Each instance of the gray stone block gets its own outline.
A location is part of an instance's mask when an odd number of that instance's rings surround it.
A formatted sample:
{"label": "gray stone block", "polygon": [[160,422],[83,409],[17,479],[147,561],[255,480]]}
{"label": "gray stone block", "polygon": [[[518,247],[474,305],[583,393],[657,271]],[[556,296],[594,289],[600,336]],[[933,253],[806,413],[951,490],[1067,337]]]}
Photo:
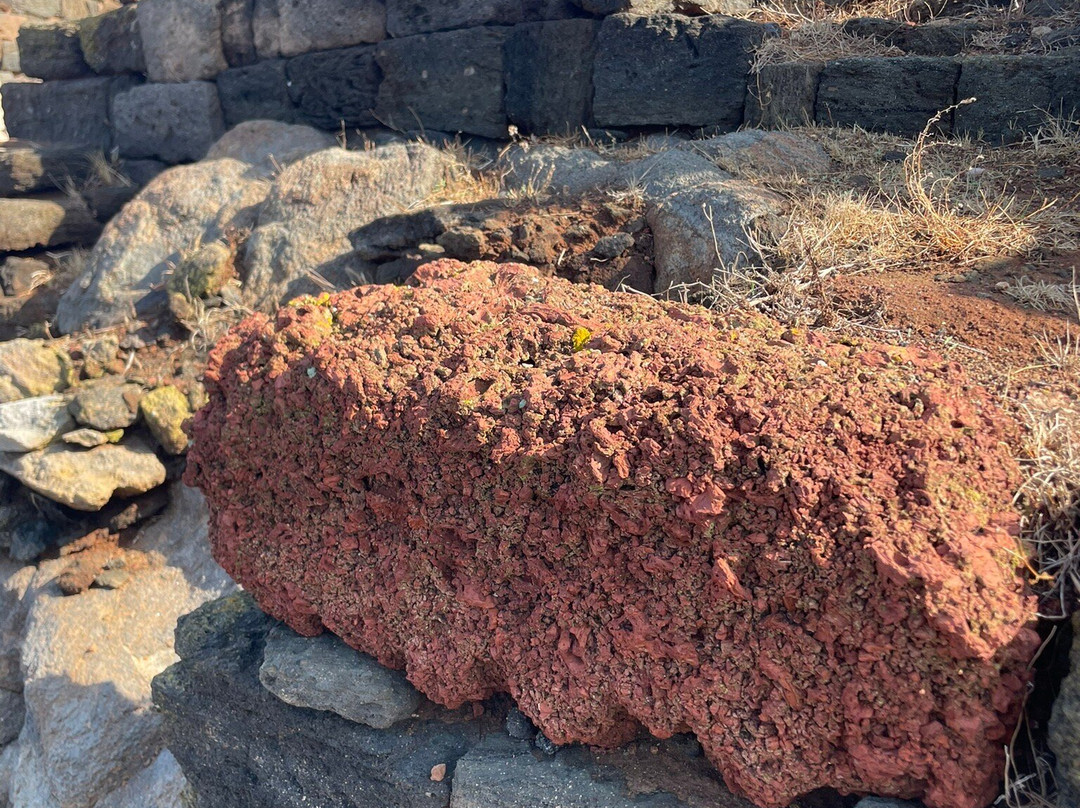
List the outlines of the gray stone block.
{"label": "gray stone block", "polygon": [[605,19],[599,34],[595,67],[593,112],[597,125],[608,127],[653,125],[660,126],[717,126],[732,130],[742,125],[751,53],[765,37],[776,33],[776,27],[721,16],[691,17],[667,14],[644,17],[618,13]]}
{"label": "gray stone block", "polygon": [[343,122],[348,127],[374,125],[378,122],[371,112],[376,104],[380,77],[374,46],[361,46],[304,55],[289,60],[286,65],[289,98],[296,107],[298,120],[326,129],[338,129]]}
{"label": "gray stone block", "polygon": [[510,25],[523,21],[522,0],[447,0],[435,3],[424,0],[387,0],[387,30],[392,37],[399,37],[444,30],[468,28],[487,24]]}
{"label": "gray stone block", "polygon": [[326,633],[317,637],[302,637],[285,626],[278,626],[268,635],[259,676],[261,683],[282,700],[291,705],[332,712],[354,722],[376,728],[385,729],[411,717],[424,699],[411,685],[402,672],[385,668],[373,659],[354,650],[333,634]]}
{"label": "gray stone block", "polygon": [[254,0],[253,23],[254,42],[260,58],[273,58],[279,56],[294,56],[311,52],[379,42],[386,37],[386,8],[382,0]]}
{"label": "gray stone block", "polygon": [[114,11],[84,20],[80,23],[79,38],[84,58],[91,68],[99,74],[114,75],[128,73],[146,73],[146,67],[136,7],[128,5]]}
{"label": "gray stone block", "polygon": [[959,108],[955,113],[957,133],[980,135],[990,140],[1012,142],[1043,124],[1052,116],[1071,117],[1080,112],[1080,49],[1048,56],[973,56],[962,59],[956,99],[976,98],[976,102]]}
{"label": "gray stone block", "polygon": [[541,134],[567,134],[591,123],[592,78],[596,36],[600,24],[594,20],[576,19],[522,24],[514,28],[505,46],[506,109],[509,120],[527,132]]}
{"label": "gray stone block", "polygon": [[747,125],[764,128],[781,128],[787,126],[797,126],[813,123],[815,114],[815,102],[818,85],[824,64],[820,62],[789,62],[764,66],[758,73],[750,73],[745,118]]}
{"label": "gray stone block", "polygon": [[153,82],[185,82],[212,78],[227,67],[222,38],[222,14],[217,0],[142,0],[137,7],[138,22],[146,61],[147,75]]}
{"label": "gray stone block", "polygon": [[460,132],[494,138],[506,138],[508,125],[504,103],[503,48],[510,29],[499,27],[480,27],[463,30],[423,35],[385,41],[377,47],[376,60],[383,73],[376,104],[376,118],[392,128],[407,130],[431,129],[449,132]]}
{"label": "gray stone block", "polygon": [[221,25],[223,53],[228,64],[233,67],[250,65],[259,61],[255,46],[253,24],[255,0],[220,0]]}
{"label": "gray stone block", "polygon": [[[955,59],[913,56],[892,58],[858,57],[826,63],[820,78],[815,108],[815,123],[827,126],[849,127],[856,125],[870,130],[888,132],[906,136],[916,136],[937,112],[955,104],[954,93],[960,73],[959,63]],[[941,119],[937,128],[946,133],[952,130],[952,114]]]}
{"label": "gray stone block", "polygon": [[79,183],[86,178],[89,167],[87,149],[75,147],[38,147],[28,143],[17,142],[0,144],[0,197],[57,189],[69,179]]}
{"label": "gray stone block", "polygon": [[283,60],[267,60],[248,66],[226,70],[217,77],[218,90],[226,126],[231,127],[243,121],[263,119],[291,122],[297,121],[297,112],[287,87],[286,65]]}
{"label": "gray stone block", "polygon": [[109,149],[113,132],[110,127],[110,101],[115,91],[131,86],[125,79],[93,78],[49,82],[41,84],[23,83],[11,83],[4,85],[2,94],[5,124],[11,137],[32,141],[41,144],[64,144],[92,149]]}
{"label": "gray stone block", "polygon": [[79,26],[73,23],[63,22],[47,25],[25,25],[20,30],[17,38],[21,70],[27,75],[48,80],[81,78],[93,75],[90,67],[84,59],[79,39]]}
{"label": "gray stone block", "polygon": [[583,16],[579,5],[569,0],[444,0],[434,3],[423,0],[387,0],[387,30],[392,37],[401,37],[444,30],[452,30],[487,25],[512,25],[517,23],[566,19]]}
{"label": "gray stone block", "polygon": [[101,231],[102,225],[94,217],[81,198],[58,193],[37,196],[6,199],[0,199],[0,252],[29,250],[39,247],[48,247],[74,243],[78,244],[91,243]]}
{"label": "gray stone block", "polygon": [[141,158],[158,158],[170,164],[201,159],[213,143],[224,131],[224,123],[215,83],[207,82],[189,82],[177,84],[146,84],[117,95],[113,102],[112,111],[116,146],[124,157]]}

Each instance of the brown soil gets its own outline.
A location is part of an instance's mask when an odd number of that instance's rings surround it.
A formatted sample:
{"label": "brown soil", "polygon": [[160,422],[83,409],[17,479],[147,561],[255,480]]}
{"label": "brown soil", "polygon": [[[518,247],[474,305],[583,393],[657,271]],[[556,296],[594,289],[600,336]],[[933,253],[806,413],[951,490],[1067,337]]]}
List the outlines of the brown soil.
{"label": "brown soil", "polygon": [[1019,386],[1075,387],[1076,382],[1047,364],[1040,355],[1040,346],[1080,335],[1076,319],[1061,313],[1040,311],[1020,304],[998,288],[998,283],[1015,283],[1020,277],[1060,284],[1071,281],[1071,265],[1080,264],[1080,254],[1061,255],[1037,269],[1014,258],[984,263],[977,271],[952,273],[930,269],[854,275],[837,278],[832,287],[837,306],[857,315],[878,311],[883,320],[882,341],[919,344],[945,354],[962,364],[975,378],[999,392]]}

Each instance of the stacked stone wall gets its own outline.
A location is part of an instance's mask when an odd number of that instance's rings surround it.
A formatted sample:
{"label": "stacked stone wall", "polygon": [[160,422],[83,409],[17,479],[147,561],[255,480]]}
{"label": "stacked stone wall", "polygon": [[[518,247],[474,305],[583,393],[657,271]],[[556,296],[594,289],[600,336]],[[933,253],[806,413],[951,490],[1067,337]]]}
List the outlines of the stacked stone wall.
{"label": "stacked stone wall", "polygon": [[705,11],[734,9],[739,3],[682,3],[697,16],[670,12],[664,3],[597,3],[586,0],[502,0],[420,3],[411,0],[314,0],[301,4],[285,0],[145,0],[81,22],[22,28],[18,43],[23,70],[44,82],[10,85],[2,99],[13,138],[118,151],[121,156],[180,162],[198,159],[224,129],[246,120],[264,118],[309,124],[332,131],[379,127],[505,139],[513,133],[564,134],[589,130],[624,132],[676,128],[730,131],[745,125],[772,127],[804,122],[851,125],[903,134],[917,133],[937,111],[974,95],[979,100],[942,119],[941,129],[1003,140],[1040,123],[1046,109],[1068,114],[1080,107],[1080,48],[1028,56],[950,56],[964,37],[936,34],[929,52],[921,38],[904,56],[777,64],[752,72],[753,53],[778,27]]}

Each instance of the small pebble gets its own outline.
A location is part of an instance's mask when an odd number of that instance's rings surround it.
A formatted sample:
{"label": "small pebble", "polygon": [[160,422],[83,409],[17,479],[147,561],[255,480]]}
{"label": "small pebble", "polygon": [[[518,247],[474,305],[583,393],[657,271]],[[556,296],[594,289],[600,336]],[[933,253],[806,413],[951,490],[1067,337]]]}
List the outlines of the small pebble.
{"label": "small pebble", "polygon": [[553,742],[542,732],[538,731],[533,741],[536,748],[541,751],[544,755],[553,756],[557,753],[559,747]]}
{"label": "small pebble", "polygon": [[622,255],[634,246],[634,238],[630,233],[620,232],[602,238],[598,241],[592,251],[597,258],[604,260],[609,260]]}
{"label": "small pebble", "polygon": [[83,428],[64,434],[61,439],[66,443],[80,446],[86,448],[93,448],[108,443],[109,439],[108,435],[102,432],[88,428]]}
{"label": "small pebble", "polygon": [[445,763],[441,763],[432,767],[430,775],[430,779],[434,782],[442,782],[446,776],[447,766]]}

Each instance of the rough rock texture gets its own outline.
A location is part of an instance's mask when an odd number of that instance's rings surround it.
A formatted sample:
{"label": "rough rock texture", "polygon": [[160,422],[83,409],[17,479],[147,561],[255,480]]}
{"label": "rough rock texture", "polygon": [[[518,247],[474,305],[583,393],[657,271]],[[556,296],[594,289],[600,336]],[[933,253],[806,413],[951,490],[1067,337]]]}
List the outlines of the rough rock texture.
{"label": "rough rock texture", "polygon": [[594,110],[596,122],[602,126],[681,125],[699,126],[714,125],[735,129],[742,124],[751,52],[766,36],[774,33],[773,27],[724,17],[691,18],[669,13],[642,18],[628,13],[606,17],[600,29],[596,56]]}
{"label": "rough rock texture", "polygon": [[443,177],[445,164],[443,154],[428,145],[415,144],[391,144],[368,151],[351,152],[336,148],[317,152],[287,167],[276,180],[259,213],[257,225],[247,243],[245,259],[247,271],[243,289],[244,302],[251,307],[273,307],[297,295],[317,290],[308,273],[313,270],[344,287],[365,281],[364,275],[353,275],[350,235],[366,223],[409,207],[430,195]]}
{"label": "rough rock texture", "polygon": [[139,404],[139,411],[158,444],[170,455],[181,455],[188,447],[189,439],[182,429],[182,425],[192,414],[186,395],[174,386],[168,385],[154,390],[142,397]]}
{"label": "rough rock texture", "polygon": [[142,386],[132,383],[125,384],[114,378],[107,378],[82,385],[75,393],[68,408],[78,424],[104,432],[128,427],[136,421],[138,414],[138,404],[142,394]]}
{"label": "rough rock texture", "polygon": [[208,160],[231,158],[268,171],[275,171],[312,153],[333,147],[337,143],[331,134],[305,126],[288,124],[270,120],[251,120],[234,127],[213,145],[207,155]]}
{"label": "rough rock texture", "polygon": [[1072,620],[1073,636],[1070,658],[1070,672],[1062,682],[1060,691],[1054,706],[1049,728],[1049,739],[1051,748],[1056,756],[1055,776],[1060,795],[1059,804],[1063,806],[1080,804],[1080,613],[1076,613]]}
{"label": "rough rock texture", "polygon": [[759,72],[750,75],[745,112],[745,123],[751,126],[766,128],[781,128],[811,124],[815,121],[815,104],[818,84],[824,64],[820,62],[786,62],[762,66]]}
{"label": "rough rock texture", "polygon": [[509,120],[525,132],[541,134],[565,134],[578,131],[591,121],[592,79],[596,34],[600,24],[592,20],[563,20],[519,25],[514,28],[505,46],[506,110]]}
{"label": "rough rock texture", "polygon": [[121,445],[106,444],[86,451],[61,444],[54,444],[39,451],[23,454],[0,453],[0,470],[9,474],[34,491],[54,501],[80,511],[97,511],[104,507],[113,496],[127,497],[146,492],[165,481],[166,470],[151,448],[136,439]]}
{"label": "rough rock texture", "polygon": [[227,67],[222,40],[222,20],[220,4],[215,0],[142,0],[137,7],[137,20],[144,53],[148,78],[154,82],[188,82],[212,78]]}
{"label": "rough rock texture", "polygon": [[71,21],[45,25],[27,25],[20,29],[18,39],[21,70],[27,75],[47,80],[80,78],[92,75],[90,67],[84,59],[79,38],[79,26]]}
{"label": "rough rock texture", "polygon": [[184,83],[140,85],[118,95],[113,101],[112,114],[117,149],[126,156],[159,158],[169,164],[198,160],[204,157],[211,146],[224,132],[224,120],[215,84],[211,82],[193,81]]}
{"label": "rough rock texture", "polygon": [[[857,124],[866,128],[909,136],[916,136],[937,112],[955,103],[954,95],[960,75],[960,63],[953,59],[913,56],[889,59],[859,57],[839,60],[826,64],[820,76],[815,107],[815,122],[824,126],[850,127]],[[952,115],[943,117],[938,126],[944,132],[952,131]]]}
{"label": "rough rock texture", "polygon": [[1074,49],[1064,55],[991,57],[976,55],[965,59],[956,90],[958,99],[977,98],[974,103],[959,108],[955,113],[956,130],[961,133],[998,141],[1012,142],[1047,122],[1048,114],[1070,119],[1080,111],[1080,50]]}
{"label": "rough rock texture", "polygon": [[504,100],[504,45],[510,29],[502,27],[480,27],[386,41],[377,46],[376,60],[384,76],[378,90],[375,116],[385,125],[405,130],[423,129],[466,133],[494,138],[507,138],[507,124]]}
{"label": "rough rock texture", "polygon": [[[178,774],[168,755],[163,758],[162,720],[150,703],[150,679],[178,659],[173,650],[173,631],[177,618],[206,601],[233,590],[234,586],[210,557],[206,540],[207,518],[202,496],[178,484],[171,492],[173,502],[159,520],[141,529],[127,550],[143,561],[137,568],[129,564],[132,579],[120,590],[91,589],[76,596],[62,597],[56,580],[70,559],[49,560],[30,570],[31,578],[13,612],[18,617],[27,723],[15,745],[18,754],[10,789],[11,804],[31,808],[177,808]],[[171,793],[172,801],[155,802],[156,794]],[[0,805],[9,793],[0,791]],[[131,795],[133,787],[146,789]]]}
{"label": "rough rock texture", "polygon": [[73,381],[73,372],[70,358],[65,350],[52,347],[49,343],[39,340],[16,339],[0,343],[0,402],[45,395],[67,389]]}
{"label": "rough rock texture", "polygon": [[59,395],[49,396],[30,398],[8,403],[0,403],[0,452],[27,452],[41,448],[75,426],[67,409],[67,397]]}
{"label": "rough rock texture", "polygon": [[79,28],[79,38],[83,55],[87,63],[96,73],[105,74],[144,73],[147,69],[138,25],[137,6],[126,5],[113,11],[81,21]]}
{"label": "rough rock texture", "polygon": [[930,354],[783,331],[762,318],[721,318],[699,310],[539,277],[521,266],[441,262],[419,269],[411,287],[369,287],[284,308],[274,322],[256,314],[217,345],[206,377],[211,403],[197,414],[186,480],[209,492],[214,554],[268,612],[308,636],[327,628],[389,667],[403,668],[418,690],[450,707],[505,689],[551,741],[615,746],[630,740],[642,725],[658,737],[692,731],[732,788],[762,806],[781,806],[818,786],[924,799],[931,808],[976,808],[996,795],[1003,745],[1019,710],[1027,662],[1040,641],[1030,625],[1034,610],[1011,566],[1017,516],[1009,501],[1019,473],[1002,446],[1010,424],[956,368]]}
{"label": "rough rock texture", "polygon": [[376,125],[377,119],[372,115],[381,76],[375,61],[375,47],[361,46],[303,55],[288,61],[286,68],[288,96],[298,119],[327,130],[337,130],[343,123],[347,127]]}
{"label": "rough rock texture", "polygon": [[0,251],[17,251],[75,243],[92,243],[102,229],[102,224],[96,220],[81,197],[59,193],[0,200]]}
{"label": "rough rock texture", "polygon": [[297,112],[290,96],[285,60],[266,60],[255,64],[224,71],[217,78],[218,91],[226,125],[232,127],[244,121],[262,119],[289,122],[297,120]]}
{"label": "rough rock texture", "polygon": [[3,101],[4,123],[11,137],[33,141],[43,144],[65,144],[93,149],[108,149],[111,145],[112,133],[109,114],[110,101],[121,80],[103,77],[48,82],[40,84],[26,83],[8,83],[3,86]]}
{"label": "rough rock texture", "polygon": [[386,7],[382,0],[254,0],[253,29],[255,46],[261,58],[296,55],[318,50],[326,50],[382,40],[386,33]]}
{"label": "rough rock texture", "polygon": [[285,702],[297,706],[333,712],[351,721],[376,728],[387,728],[410,717],[421,704],[422,698],[401,673],[384,668],[372,659],[353,650],[332,635],[311,638],[303,637],[283,626],[274,629],[268,636],[259,678],[263,685]]}

